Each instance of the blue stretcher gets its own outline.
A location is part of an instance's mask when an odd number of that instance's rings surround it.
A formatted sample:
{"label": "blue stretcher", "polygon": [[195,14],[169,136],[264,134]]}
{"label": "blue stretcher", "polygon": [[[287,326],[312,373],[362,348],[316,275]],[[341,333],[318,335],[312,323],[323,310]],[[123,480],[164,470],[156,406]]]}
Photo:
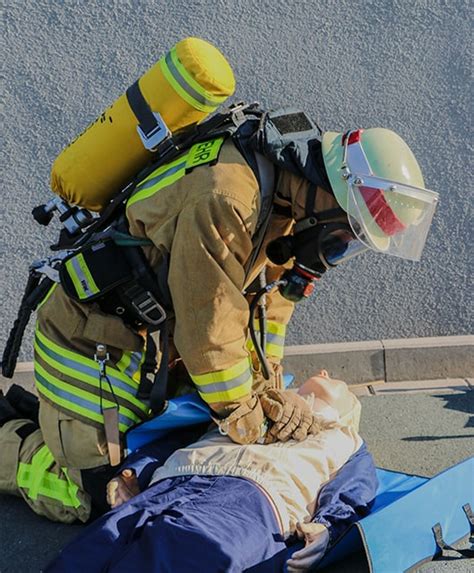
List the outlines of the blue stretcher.
{"label": "blue stretcher", "polygon": [[[474,517],[472,511],[474,507],[474,456],[430,478],[381,469],[377,469],[379,484],[377,495],[370,514],[356,523],[332,546],[318,566],[318,571],[342,559],[350,559],[350,555],[361,551],[365,553],[370,573],[394,573],[411,571],[424,562],[432,559],[445,549],[474,534]],[[179,427],[186,427],[210,421],[210,413],[206,404],[195,394],[180,397],[169,401],[166,411],[161,415],[134,428],[127,433],[127,450],[131,452]],[[465,550],[462,554],[466,557],[474,557],[474,550]],[[293,376],[285,376],[285,387],[292,383]]]}

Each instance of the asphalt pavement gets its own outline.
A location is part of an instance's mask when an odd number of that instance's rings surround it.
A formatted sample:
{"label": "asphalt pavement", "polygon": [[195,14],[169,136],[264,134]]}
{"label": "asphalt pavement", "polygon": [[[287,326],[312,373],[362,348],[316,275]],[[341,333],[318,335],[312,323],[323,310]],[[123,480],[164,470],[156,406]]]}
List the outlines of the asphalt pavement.
{"label": "asphalt pavement", "polygon": [[[448,467],[474,454],[474,395],[472,382],[468,380],[423,385],[419,383],[400,387],[388,385],[360,390],[363,409],[361,424],[361,432],[379,467],[427,476],[433,476]],[[68,526],[50,522],[33,514],[20,499],[0,496],[0,573],[35,573],[40,571],[68,541],[78,534],[82,527],[78,525]],[[450,554],[446,558],[425,564],[417,570],[424,573],[454,572],[461,573],[474,572],[474,564]],[[326,569],[327,573],[362,573],[369,570],[361,555],[357,555],[336,566]]]}

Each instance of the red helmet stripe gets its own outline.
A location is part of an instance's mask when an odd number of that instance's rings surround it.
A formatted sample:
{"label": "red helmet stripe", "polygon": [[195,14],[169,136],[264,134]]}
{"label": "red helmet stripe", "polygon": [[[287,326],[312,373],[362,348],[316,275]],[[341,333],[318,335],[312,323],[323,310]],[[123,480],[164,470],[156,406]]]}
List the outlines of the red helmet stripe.
{"label": "red helmet stripe", "polygon": [[388,236],[392,236],[406,229],[406,227],[398,218],[384,197],[384,192],[380,189],[361,186],[358,188],[363,199],[370,213],[379,227]]}

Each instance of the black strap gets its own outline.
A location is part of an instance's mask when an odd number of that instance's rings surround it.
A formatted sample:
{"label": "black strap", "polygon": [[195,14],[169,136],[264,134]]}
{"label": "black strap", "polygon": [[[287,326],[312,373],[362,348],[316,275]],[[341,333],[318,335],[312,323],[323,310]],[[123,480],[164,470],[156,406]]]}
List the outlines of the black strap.
{"label": "black strap", "polygon": [[168,330],[168,320],[166,320],[160,330],[160,338],[162,355],[159,368],[154,378],[153,387],[150,396],[150,407],[155,415],[161,413],[165,407],[168,382],[169,349]]}
{"label": "black strap", "polygon": [[441,524],[437,522],[432,528],[432,529],[437,547],[441,550],[441,555],[444,556],[444,551],[452,551],[457,553],[467,558],[474,558],[474,549],[460,549],[454,548],[446,543],[443,538]]}
{"label": "black strap", "polygon": [[40,428],[39,427],[38,425],[32,422],[28,422],[15,430],[15,432],[22,440],[26,439],[26,438]]}
{"label": "black strap", "polygon": [[143,133],[147,136],[153,132],[158,127],[158,123],[151,109],[140,90],[138,80],[128,88],[126,92],[127,99],[130,106],[139,123],[139,126]]}
{"label": "black strap", "polygon": [[345,211],[342,208],[338,207],[316,214],[315,216],[318,221],[324,221],[338,217],[344,215],[346,215]]}
{"label": "black strap", "polygon": [[465,513],[470,525],[470,530],[471,534],[474,533],[474,514],[469,503],[465,503],[467,504],[463,505],[463,510]]}
{"label": "black strap", "polygon": [[156,355],[157,349],[153,337],[147,332],[146,343],[145,358],[140,371],[140,382],[137,394],[138,399],[145,400],[149,399],[153,386],[153,382],[148,377],[148,375],[156,371]]}
{"label": "black strap", "polygon": [[305,208],[305,216],[308,217],[312,216],[315,213],[317,189],[318,189],[317,185],[310,184],[306,197]]}

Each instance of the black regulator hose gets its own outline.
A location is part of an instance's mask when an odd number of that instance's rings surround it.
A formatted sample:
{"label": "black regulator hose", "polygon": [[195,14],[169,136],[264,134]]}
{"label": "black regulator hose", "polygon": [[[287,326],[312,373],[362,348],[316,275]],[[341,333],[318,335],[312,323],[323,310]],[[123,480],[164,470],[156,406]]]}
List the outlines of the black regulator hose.
{"label": "black regulator hose", "polygon": [[38,305],[44,298],[53,284],[53,281],[47,277],[43,278],[39,274],[32,272],[30,274],[17,317],[11,330],[3,353],[1,365],[2,375],[7,378],[12,378],[14,374],[25,330],[32,314],[36,309]]}
{"label": "black regulator hose", "polygon": [[255,313],[261,298],[275,288],[282,285],[284,285],[288,282],[285,280],[277,280],[268,284],[257,292],[249,306],[250,313],[249,318],[249,328],[251,339],[258,357],[260,363],[262,367],[262,374],[265,380],[269,380],[270,376],[271,368],[265,355],[265,352],[256,334],[254,323]]}

